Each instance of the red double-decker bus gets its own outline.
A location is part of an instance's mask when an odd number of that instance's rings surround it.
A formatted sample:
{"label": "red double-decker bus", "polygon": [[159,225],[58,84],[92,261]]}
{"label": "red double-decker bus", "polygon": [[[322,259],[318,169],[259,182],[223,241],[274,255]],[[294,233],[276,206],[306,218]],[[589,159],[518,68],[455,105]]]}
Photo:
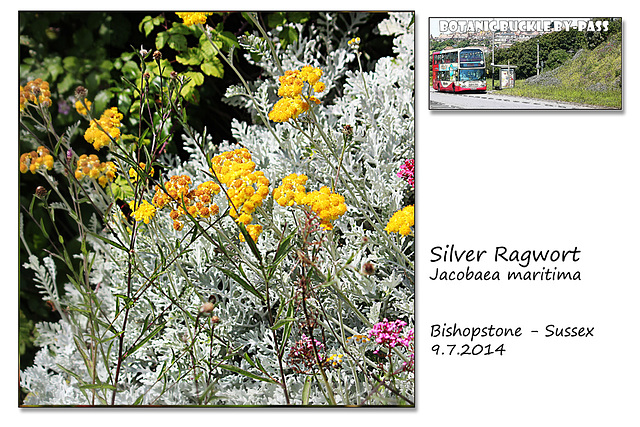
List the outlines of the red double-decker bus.
{"label": "red double-decker bus", "polygon": [[466,48],[450,49],[432,53],[432,84],[434,89],[440,91],[460,92],[473,91],[486,91],[487,87],[486,78],[484,53],[482,48],[478,47],[464,47]]}

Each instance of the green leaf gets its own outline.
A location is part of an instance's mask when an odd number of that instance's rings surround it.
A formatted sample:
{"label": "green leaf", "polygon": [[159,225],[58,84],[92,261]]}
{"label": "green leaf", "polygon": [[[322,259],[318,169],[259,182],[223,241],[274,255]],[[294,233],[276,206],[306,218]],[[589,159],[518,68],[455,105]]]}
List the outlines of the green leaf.
{"label": "green leaf", "polygon": [[203,60],[203,56],[200,49],[196,47],[191,47],[182,54],[176,56],[176,60],[180,63],[186,65],[199,65]]}
{"label": "green leaf", "polygon": [[121,69],[123,76],[131,80],[135,80],[141,73],[137,63],[133,61],[126,61]]}
{"label": "green leaf", "polygon": [[41,217],[39,224],[40,222],[41,232],[46,239],[49,239],[49,236],[46,229],[42,218]]}
{"label": "green leaf", "polygon": [[117,298],[121,299],[124,301],[125,305],[126,306],[130,307],[133,306],[134,301],[129,297],[124,294],[114,294],[114,297]]}
{"label": "green leaf", "polygon": [[264,297],[258,290],[237,274],[227,269],[223,268],[219,266],[215,266],[226,275],[230,277],[243,287],[243,288],[259,298],[260,300],[264,301],[265,299]]}
{"label": "green leaf", "polygon": [[238,373],[247,377],[261,381],[271,383],[276,383],[272,379],[253,374],[240,368],[231,365],[221,364],[217,366],[221,367],[220,368],[228,370],[232,372]]}
{"label": "green leaf", "polygon": [[274,28],[280,25],[283,25],[286,21],[286,16],[285,12],[274,12],[276,13],[272,13],[267,16],[267,24],[270,28]]}
{"label": "green leaf", "polygon": [[238,48],[240,47],[236,36],[232,33],[228,31],[223,31],[219,33],[218,32],[217,38],[221,41],[229,48],[233,47]]}
{"label": "green leaf", "polygon": [[169,38],[168,42],[168,46],[173,49],[179,52],[181,52],[187,50],[187,40],[185,36],[181,34],[172,34]]}
{"label": "green leaf", "polygon": [[184,25],[183,23],[179,22],[173,22],[172,27],[169,31],[173,34],[180,35],[192,35],[194,32],[193,28],[195,28],[195,27]]}
{"label": "green leaf", "polygon": [[131,106],[132,100],[128,93],[122,92],[118,95],[118,107],[119,111],[124,112],[128,112]]}
{"label": "green leaf", "polygon": [[214,57],[209,61],[201,64],[201,69],[205,74],[213,77],[222,78],[224,75],[224,67],[222,63],[219,59]]}
{"label": "green leaf", "polygon": [[214,40],[213,36],[211,42],[206,34],[202,34],[199,40],[199,46],[203,55],[206,59],[210,59],[216,57],[217,53],[222,47],[222,42]]}
{"label": "green leaf", "polygon": [[247,353],[244,353],[243,358],[253,367],[257,366],[255,364]]}
{"label": "green leaf", "polygon": [[167,322],[164,322],[155,329],[150,333],[141,341],[126,351],[126,355],[129,356],[139,349],[140,348],[156,335],[163,330]]}
{"label": "green leaf", "polygon": [[105,110],[106,110],[110,100],[114,95],[108,88],[97,93],[94,99],[93,110],[99,115]]}
{"label": "green leaf", "polygon": [[155,42],[156,49],[159,50],[163,48],[166,44],[170,36],[168,32],[164,31],[157,34]]}
{"label": "green leaf", "polygon": [[151,74],[152,78],[156,76],[159,76],[162,71],[162,76],[169,77],[173,68],[170,62],[166,59],[160,59],[160,65],[155,61],[151,61],[147,63],[147,71]]}
{"label": "green leaf", "polygon": [[246,229],[245,225],[242,223],[238,223],[241,232],[245,240],[246,241],[255,257],[260,261],[262,261],[262,257],[257,247],[255,242]]}
{"label": "green leaf", "polygon": [[100,86],[101,80],[100,75],[96,72],[90,72],[85,78],[85,83],[89,93],[92,93],[97,92],[98,87]]}
{"label": "green leaf", "polygon": [[304,405],[308,405],[309,403],[310,390],[311,388],[312,376],[307,376],[304,383],[303,387],[302,396],[302,404]]}
{"label": "green leaf", "polygon": [[300,12],[287,12],[287,17],[288,21],[298,23],[303,23],[307,22],[310,18],[310,14],[311,13],[302,11]]}
{"label": "green leaf", "polygon": [[[292,318],[294,314],[294,290],[292,287],[287,311],[286,316],[288,318]],[[284,328],[282,335],[282,342],[286,342],[289,338],[293,325],[293,323],[287,323]],[[284,353],[285,346],[282,346],[280,352],[281,350],[281,358]]]}
{"label": "green leaf", "polygon": [[139,25],[139,31],[144,31],[145,36],[148,36],[155,26],[160,25],[164,20],[163,16],[158,16],[154,18],[150,16],[145,16],[142,21]]}
{"label": "green leaf", "polygon": [[117,176],[114,182],[110,186],[111,191],[115,198],[123,200],[128,200],[133,198],[133,190],[129,184],[126,178],[122,176]]}
{"label": "green leaf", "polygon": [[[204,82],[204,76],[202,73],[198,72],[187,72],[186,71],[185,76],[190,79],[190,83],[194,83],[193,84],[198,86],[203,84]],[[188,82],[187,85],[189,84]]]}
{"label": "green leaf", "polygon": [[87,233],[113,246],[126,252],[128,252],[128,249],[122,245],[116,242],[101,235],[87,230]]}
{"label": "green leaf", "polygon": [[273,260],[267,269],[269,279],[273,275],[277,267],[293,248],[292,240],[296,233],[294,232],[281,241],[275,254]]}
{"label": "green leaf", "polygon": [[78,387],[81,389],[99,389],[112,390],[116,390],[116,387],[110,384],[104,383],[99,383],[95,384],[83,384]]}
{"label": "green leaf", "polygon": [[55,57],[47,57],[43,59],[43,65],[49,73],[51,77],[50,81],[56,81],[57,77],[64,72],[64,70],[60,56]]}
{"label": "green leaf", "polygon": [[36,198],[35,194],[33,194],[32,197],[29,207],[28,211],[31,216],[33,216],[33,212],[35,204]]}
{"label": "green leaf", "polygon": [[276,330],[286,325],[296,321],[296,319],[294,318],[285,318],[281,319],[278,319],[276,323],[271,327],[272,330]]}
{"label": "green leaf", "polygon": [[65,74],[61,81],[57,84],[58,92],[61,93],[66,93],[71,90],[71,88],[77,85],[75,78],[72,74]]}
{"label": "green leaf", "polygon": [[298,34],[294,27],[285,27],[279,34],[279,38],[281,43],[283,47],[285,47],[298,41]]}
{"label": "green leaf", "polygon": [[145,36],[149,36],[148,35],[152,30],[154,26],[153,23],[153,18],[147,14],[140,23],[138,27],[138,31],[144,32]]}

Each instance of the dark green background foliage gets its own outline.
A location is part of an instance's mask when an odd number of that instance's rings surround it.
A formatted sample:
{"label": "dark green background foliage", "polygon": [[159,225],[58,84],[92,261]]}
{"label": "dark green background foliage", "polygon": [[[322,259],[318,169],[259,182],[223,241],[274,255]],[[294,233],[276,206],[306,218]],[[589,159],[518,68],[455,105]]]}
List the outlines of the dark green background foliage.
{"label": "dark green background foliage", "polygon": [[[240,83],[238,78],[209,51],[203,50],[197,31],[182,24],[180,19],[174,12],[19,12],[19,62],[20,86],[38,77],[50,83],[52,104],[49,109],[56,131],[60,134],[80,119],[74,108],[74,93],[77,86],[87,87],[94,114],[99,115],[106,109],[115,105],[124,115],[122,134],[137,134],[139,116],[136,101],[137,94],[132,85],[140,82],[142,74],[137,53],[143,48],[151,52],[161,50],[166,75],[172,70],[193,79],[185,94],[189,125],[200,131],[207,131],[215,142],[232,141],[230,126],[232,119],[252,120],[246,112],[223,103],[222,98],[228,86]],[[33,342],[34,326],[36,321],[55,321],[59,316],[43,301],[32,283],[32,273],[20,270],[20,308],[19,349],[21,367],[29,365],[35,353]],[[377,13],[370,16],[354,35],[361,38],[365,69],[371,69],[378,58],[392,55],[392,38],[377,35],[376,26],[387,14]],[[253,29],[250,21],[240,13],[217,13],[209,17],[208,23],[214,30],[219,48],[226,53],[238,46],[237,37]],[[19,175],[19,187],[21,212],[26,213],[33,200],[33,217],[40,221],[51,237],[56,235],[41,202],[33,197],[36,186],[45,184],[41,176],[28,173]],[[316,21],[319,14],[308,12],[270,12],[257,15],[265,28],[273,29],[287,22],[306,23]],[[44,257],[53,244],[25,214],[24,228],[26,241],[35,256]],[[54,219],[70,253],[80,253],[76,239],[78,226],[69,218],[61,216]],[[90,144],[85,144],[82,135],[88,124],[82,121],[70,138],[76,154],[95,153]],[[234,62],[248,80],[259,78],[261,70],[249,64],[235,48]],[[181,130],[177,121],[170,130],[168,151],[182,157]],[[302,35],[284,26],[278,35],[282,45],[296,42]],[[33,150],[40,142],[22,133],[19,145],[19,153]],[[57,266],[60,287],[68,272],[62,263]],[[157,65],[149,58],[147,71],[156,79]],[[27,251],[20,242],[20,265],[28,258]],[[51,194],[49,201],[56,201]]]}

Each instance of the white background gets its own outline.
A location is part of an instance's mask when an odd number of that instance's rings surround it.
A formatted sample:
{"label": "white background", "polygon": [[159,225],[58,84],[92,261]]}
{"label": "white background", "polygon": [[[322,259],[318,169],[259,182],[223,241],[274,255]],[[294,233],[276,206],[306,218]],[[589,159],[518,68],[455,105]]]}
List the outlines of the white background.
{"label": "white background", "polygon": [[[6,353],[3,365],[3,409],[11,424],[71,425],[79,422],[172,425],[178,423],[192,425],[285,425],[291,423],[334,425],[370,424],[374,425],[479,426],[639,426],[638,357],[638,263],[640,248],[638,224],[638,90],[634,78],[637,72],[638,16],[630,2],[483,2],[460,0],[453,2],[309,2],[239,3],[231,7],[246,10],[416,10],[416,86],[417,240],[417,376],[416,409],[219,409],[211,410],[177,409],[139,410],[17,409],[17,295],[16,240],[7,239],[9,257],[5,259],[7,306],[5,310]],[[624,112],[432,112],[428,110],[428,17],[458,16],[497,17],[586,16],[623,16]],[[429,263],[431,246],[453,244],[462,249],[491,249],[500,244],[515,249],[571,249],[577,245],[581,251],[581,282],[465,282],[437,283],[427,279],[434,269]],[[439,340],[429,338],[430,325],[443,322],[468,326],[493,325],[543,330],[546,324],[595,326],[595,338],[556,340],[531,335],[506,341],[504,356],[434,356],[430,347]],[[14,192],[4,230],[12,231],[17,223],[16,139],[7,138],[3,169]],[[2,86],[7,130],[17,128],[16,93],[17,63],[16,57]],[[221,10],[225,5],[203,1],[182,3],[157,2],[135,5],[155,9]],[[17,42],[17,9],[5,13],[7,51],[15,54]],[[21,5],[25,8],[87,9],[95,5],[73,2],[66,4]],[[475,129],[483,138],[467,141],[452,137],[462,128]],[[94,6],[112,10],[131,8],[130,4],[117,1]]]}
{"label": "white background", "polygon": [[[640,171],[637,165],[639,139],[635,133],[639,94],[631,76],[638,63],[631,53],[638,40],[637,15],[621,8],[601,9],[613,3],[592,2],[601,7],[590,9],[589,2],[573,2],[564,11],[558,1],[547,9],[542,2],[529,3],[526,10],[516,4],[503,17],[552,16],[599,15],[623,16],[623,112],[602,111],[576,112],[424,112],[424,85],[418,91],[418,173],[419,251],[418,274],[418,321],[420,328],[419,411],[428,426],[619,426],[640,425],[638,413],[638,297],[638,190]],[[580,270],[582,281],[521,282],[502,280],[498,282],[434,282],[425,277],[435,271],[430,248],[454,243],[458,249],[486,249],[489,262],[496,245],[523,251],[529,249],[572,249],[577,246],[582,252],[580,262],[557,266],[559,270]],[[476,340],[480,343],[505,344],[503,356],[434,356],[431,345],[469,342],[429,337],[431,325],[445,322],[449,325],[521,327],[526,335],[516,339]],[[544,338],[544,330],[546,325],[595,327],[593,338]],[[468,129],[478,129],[483,138],[468,141],[452,137],[452,132]],[[460,15],[489,16],[490,10],[479,10],[477,15],[463,7]],[[418,54],[419,71],[426,70],[427,58]],[[496,263],[483,263],[477,270],[495,270]],[[449,265],[439,262],[437,267],[466,268],[466,263]],[[426,13],[440,18],[437,9]],[[527,332],[533,329],[541,331],[536,335]]]}

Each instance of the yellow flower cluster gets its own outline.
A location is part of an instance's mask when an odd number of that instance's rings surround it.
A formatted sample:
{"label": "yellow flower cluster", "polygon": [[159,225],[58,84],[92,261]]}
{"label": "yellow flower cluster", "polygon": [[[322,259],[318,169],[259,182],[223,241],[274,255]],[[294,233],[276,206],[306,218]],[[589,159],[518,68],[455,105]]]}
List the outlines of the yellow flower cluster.
{"label": "yellow flower cluster", "polygon": [[410,205],[396,212],[389,221],[385,229],[388,233],[396,232],[404,236],[405,236],[411,233],[411,227],[414,226],[414,205]]}
{"label": "yellow flower cluster", "polygon": [[75,104],[75,108],[78,113],[82,115],[87,115],[88,113],[88,109],[90,109],[92,104],[91,101],[84,99],[84,104],[86,104],[86,109],[81,100],[77,100]]}
{"label": "yellow flower cluster", "polygon": [[256,165],[251,159],[251,154],[245,147],[222,153],[212,158],[212,172],[216,174],[220,182],[227,187],[226,193],[231,201],[229,214],[238,222],[244,224],[255,241],[263,229],[259,226],[249,224],[252,220],[252,215],[256,208],[262,205],[263,201],[269,193],[269,180],[265,177],[263,172],[255,169]]}
{"label": "yellow flower cluster", "polygon": [[185,175],[177,175],[170,177],[169,182],[165,184],[166,192],[159,186],[156,186],[156,192],[153,198],[153,203],[157,208],[161,209],[172,202],[177,201],[175,202],[181,203],[182,198],[185,198],[189,191],[189,186],[191,183],[191,178]]}
{"label": "yellow flower cluster", "polygon": [[306,190],[305,185],[308,178],[306,175],[292,173],[288,177],[283,178],[281,186],[275,189],[273,193],[274,200],[281,206],[292,206],[294,203],[300,205],[304,204],[303,201],[306,194]]}
{"label": "yellow flower cluster", "polygon": [[45,168],[48,170],[52,169],[54,160],[48,149],[43,146],[39,146],[36,151],[32,151],[28,153],[23,153],[20,158],[20,172],[25,174],[28,170],[34,175],[38,169]]}
{"label": "yellow flower cluster", "polygon": [[149,224],[150,220],[155,216],[156,212],[156,207],[144,199],[137,207],[134,201],[130,201],[129,205],[132,211],[133,218],[137,221],[144,221],[145,224]]}
{"label": "yellow flower cluster", "polygon": [[83,154],[78,160],[74,178],[80,180],[85,177],[97,180],[102,187],[105,187],[108,182],[112,182],[114,180],[117,168],[113,162],[100,162],[99,158],[94,154],[89,155]]}
{"label": "yellow flower cluster", "polygon": [[[320,103],[318,99],[311,95],[313,93],[319,93],[325,91],[325,84],[319,81],[322,75],[322,70],[311,66],[306,66],[299,70],[287,70],[284,75],[279,78],[280,84],[278,94],[281,98],[274,106],[272,110],[269,114],[269,118],[273,121],[278,122],[285,122],[291,119],[297,118],[301,113],[306,112],[309,108],[309,102]],[[303,95],[303,90],[305,86],[305,81],[310,87],[308,96]]]}
{"label": "yellow flower cluster", "polygon": [[196,24],[205,24],[208,16],[212,15],[212,12],[176,12],[177,15],[182,19],[184,24],[188,26]]}
{"label": "yellow flower cluster", "polygon": [[[138,181],[138,174],[137,172],[134,168],[130,168],[128,173],[129,173],[130,180],[134,183]],[[146,165],[144,162],[140,162],[139,165],[140,168],[148,174],[151,175],[155,174],[154,173],[154,169],[152,168],[151,167],[150,171],[146,171]]]}
{"label": "yellow flower cluster", "polygon": [[173,228],[180,231],[183,227],[182,219],[187,213],[195,218],[199,217],[206,218],[219,213],[219,207],[213,201],[213,196],[220,191],[220,187],[212,181],[207,181],[198,185],[197,189],[189,190],[192,179],[185,175],[177,175],[171,177],[168,183],[165,184],[166,193],[161,187],[156,186],[156,192],[152,200],[153,204],[160,210],[169,204],[172,208],[169,215],[173,222]]}
{"label": "yellow flower cluster", "polygon": [[123,115],[118,111],[116,107],[112,107],[104,112],[98,121],[92,120],[89,128],[85,132],[84,137],[86,141],[92,144],[96,150],[100,150],[101,148],[110,144],[111,140],[120,137],[120,122],[123,118]]}
{"label": "yellow flower cluster", "polygon": [[347,343],[353,342],[358,343],[365,343],[370,341],[370,339],[366,336],[368,335],[359,334],[355,334],[347,338]]}
{"label": "yellow flower cluster", "polygon": [[282,184],[274,190],[273,195],[275,201],[282,206],[293,206],[294,204],[308,207],[320,217],[320,224],[324,229],[329,230],[333,228],[331,222],[344,214],[347,209],[345,202],[344,197],[336,193],[332,193],[328,187],[324,186],[318,191],[307,193],[304,185],[308,178],[304,175],[298,175],[294,173],[284,178]]}
{"label": "yellow flower cluster", "polygon": [[321,221],[320,225],[327,230],[331,230],[333,227],[330,221],[337,219],[345,213],[347,209],[343,196],[332,192],[328,187],[324,186],[318,191],[314,191],[307,194],[304,200],[304,204],[309,206],[319,217]]}
{"label": "yellow flower cluster", "polygon": [[28,82],[24,87],[20,86],[19,100],[20,106],[20,111],[23,111],[29,102],[30,103],[41,105],[48,108],[51,104],[49,83],[39,78],[36,79]]}
{"label": "yellow flower cluster", "polygon": [[340,367],[343,358],[343,354],[331,354],[326,360],[326,364],[330,364],[334,367]]}
{"label": "yellow flower cluster", "polygon": [[310,105],[300,97],[296,98],[280,98],[269,113],[269,119],[275,122],[285,122],[291,119],[295,119],[302,113],[307,111]]}
{"label": "yellow flower cluster", "polygon": [[357,37],[350,39],[348,42],[349,47],[350,47],[355,50],[356,50],[359,48],[360,42],[361,41],[359,37]]}

